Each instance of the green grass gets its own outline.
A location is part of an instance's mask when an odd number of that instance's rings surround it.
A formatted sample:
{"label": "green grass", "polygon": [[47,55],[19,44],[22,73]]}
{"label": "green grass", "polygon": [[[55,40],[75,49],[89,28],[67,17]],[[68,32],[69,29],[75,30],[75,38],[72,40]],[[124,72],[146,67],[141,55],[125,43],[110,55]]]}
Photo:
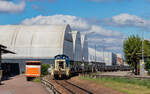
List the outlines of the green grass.
{"label": "green grass", "polygon": [[80,77],[81,80],[89,80],[100,84],[101,85],[102,85],[106,87],[111,88],[114,90],[116,90],[122,92],[126,94],[150,94],[150,81],[148,80],[140,80],[132,78],[133,79],[122,78],[112,77],[114,78],[110,77],[96,78],[91,78],[87,76],[83,76],[85,77]]}
{"label": "green grass", "polygon": [[32,80],[34,82],[40,82],[40,77],[37,77]]}

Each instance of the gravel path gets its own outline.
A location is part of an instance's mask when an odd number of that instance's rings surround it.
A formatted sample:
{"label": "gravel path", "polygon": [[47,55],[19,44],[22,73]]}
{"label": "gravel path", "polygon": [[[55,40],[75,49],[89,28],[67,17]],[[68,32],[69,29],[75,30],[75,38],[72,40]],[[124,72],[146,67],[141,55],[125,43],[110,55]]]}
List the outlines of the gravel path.
{"label": "gravel path", "polygon": [[13,77],[9,80],[2,81],[2,85],[0,85],[0,94],[49,94],[45,88],[39,83],[29,82],[27,82],[25,77],[24,75],[21,75]]}
{"label": "gravel path", "polygon": [[131,76],[132,72],[131,74],[131,71],[119,71],[115,72],[103,72],[98,75],[108,75],[121,76]]}

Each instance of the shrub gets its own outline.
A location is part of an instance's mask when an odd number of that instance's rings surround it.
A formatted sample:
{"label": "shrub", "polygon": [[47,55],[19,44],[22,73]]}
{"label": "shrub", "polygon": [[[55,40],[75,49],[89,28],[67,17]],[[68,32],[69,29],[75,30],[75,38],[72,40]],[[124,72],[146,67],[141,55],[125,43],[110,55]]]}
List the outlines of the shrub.
{"label": "shrub", "polygon": [[22,74],[26,73],[24,72],[26,71],[21,71]]}
{"label": "shrub", "polygon": [[49,64],[42,64],[42,68],[41,73],[43,75],[48,75],[48,72]]}
{"label": "shrub", "polygon": [[148,75],[150,75],[150,69],[146,70],[148,71]]}
{"label": "shrub", "polygon": [[38,77],[35,78],[31,81],[36,82],[40,82],[40,78]]}

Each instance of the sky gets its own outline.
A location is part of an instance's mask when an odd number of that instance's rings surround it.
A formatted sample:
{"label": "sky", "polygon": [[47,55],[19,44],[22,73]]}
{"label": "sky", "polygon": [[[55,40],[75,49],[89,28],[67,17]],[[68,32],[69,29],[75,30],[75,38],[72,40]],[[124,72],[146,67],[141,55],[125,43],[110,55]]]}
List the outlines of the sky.
{"label": "sky", "polygon": [[105,51],[110,51],[116,53],[122,53],[123,51],[122,45],[124,40],[128,37],[132,35],[138,35],[142,38],[142,33],[144,34],[144,38],[149,40],[150,38],[150,4],[150,0],[0,0],[0,25],[17,24],[29,25],[44,24],[70,24],[72,30],[77,30],[81,32],[82,34],[86,34],[88,38],[89,44],[90,47],[94,48],[95,44],[96,46],[98,51],[102,51],[103,49],[101,48],[105,48]]}

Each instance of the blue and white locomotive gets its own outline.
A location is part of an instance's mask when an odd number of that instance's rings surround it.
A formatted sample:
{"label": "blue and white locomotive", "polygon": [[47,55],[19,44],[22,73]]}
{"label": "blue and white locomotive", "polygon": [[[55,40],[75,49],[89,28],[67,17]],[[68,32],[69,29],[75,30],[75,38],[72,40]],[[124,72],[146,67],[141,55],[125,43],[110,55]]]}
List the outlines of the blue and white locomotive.
{"label": "blue and white locomotive", "polygon": [[70,66],[69,57],[65,55],[58,55],[54,57],[54,61],[51,65],[51,75],[53,78],[57,77],[62,78],[60,77],[65,76],[69,77],[70,75]]}

